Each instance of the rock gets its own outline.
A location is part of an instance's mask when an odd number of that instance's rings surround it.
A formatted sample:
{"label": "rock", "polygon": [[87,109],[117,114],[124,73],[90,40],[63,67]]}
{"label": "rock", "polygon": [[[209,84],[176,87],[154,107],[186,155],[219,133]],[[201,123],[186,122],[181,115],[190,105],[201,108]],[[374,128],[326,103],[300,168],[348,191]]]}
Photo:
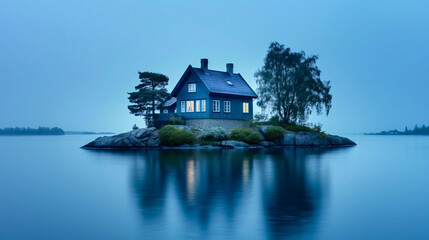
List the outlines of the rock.
{"label": "rock", "polygon": [[260,127],[260,129],[263,134],[264,136],[266,131],[268,128],[275,127],[273,125],[264,125]]}
{"label": "rock", "polygon": [[158,134],[155,134],[153,135],[148,138],[147,142],[146,142],[148,147],[156,147],[160,146],[160,139]]}
{"label": "rock", "polygon": [[317,139],[320,134],[320,133],[305,132],[301,131],[295,134],[295,145],[300,146],[309,146],[313,145],[313,142]]}
{"label": "rock", "polygon": [[273,142],[269,141],[263,141],[258,144],[264,147],[267,147],[277,145]]}
{"label": "rock", "polygon": [[344,146],[352,146],[356,145],[356,143],[347,138],[338,136],[329,136],[325,138],[327,138],[331,144],[331,145]]}
{"label": "rock", "polygon": [[222,141],[222,146],[231,148],[242,147],[247,147],[250,145],[244,142],[233,140],[228,140],[226,141]]}
{"label": "rock", "polygon": [[285,131],[284,136],[282,140],[276,141],[276,144],[284,146],[294,146],[295,144],[295,133],[290,131]]}

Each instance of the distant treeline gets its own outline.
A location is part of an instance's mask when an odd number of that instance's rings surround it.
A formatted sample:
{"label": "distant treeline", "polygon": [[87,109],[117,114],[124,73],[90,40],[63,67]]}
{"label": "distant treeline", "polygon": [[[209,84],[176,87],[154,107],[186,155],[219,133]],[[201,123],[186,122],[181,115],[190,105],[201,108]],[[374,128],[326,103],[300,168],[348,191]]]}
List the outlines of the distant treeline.
{"label": "distant treeline", "polygon": [[429,126],[425,126],[424,124],[420,127],[417,126],[419,125],[415,125],[414,129],[407,129],[409,128],[405,127],[404,131],[394,130],[384,131],[377,133],[370,133],[366,135],[429,135]]}
{"label": "distant treeline", "polygon": [[0,135],[65,135],[64,131],[60,128],[56,127],[51,128],[47,127],[40,127],[36,129],[32,128],[22,128],[17,127],[13,128],[6,128],[0,129]]}

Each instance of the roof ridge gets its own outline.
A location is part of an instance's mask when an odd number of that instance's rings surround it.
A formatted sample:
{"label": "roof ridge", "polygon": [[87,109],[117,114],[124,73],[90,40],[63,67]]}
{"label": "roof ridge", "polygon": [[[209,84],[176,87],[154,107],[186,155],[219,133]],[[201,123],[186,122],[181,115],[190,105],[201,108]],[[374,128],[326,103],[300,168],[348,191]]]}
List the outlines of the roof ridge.
{"label": "roof ridge", "polygon": [[[211,71],[223,73],[230,75],[225,71],[216,70],[208,69],[208,71]],[[191,68],[202,70],[200,71],[205,71],[200,68],[193,67]],[[232,73],[235,75],[239,75],[239,73]]]}

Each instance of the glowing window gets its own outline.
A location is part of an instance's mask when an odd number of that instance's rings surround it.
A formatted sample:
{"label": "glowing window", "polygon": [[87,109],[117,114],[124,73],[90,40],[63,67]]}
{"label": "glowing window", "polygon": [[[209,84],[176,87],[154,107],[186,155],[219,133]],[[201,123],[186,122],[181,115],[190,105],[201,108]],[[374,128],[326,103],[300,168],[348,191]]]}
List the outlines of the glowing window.
{"label": "glowing window", "polygon": [[186,101],[186,108],[187,106],[186,112],[194,112],[194,101],[192,100],[188,101]]}
{"label": "glowing window", "polygon": [[200,112],[200,107],[201,103],[200,105],[201,101],[202,100],[196,100],[195,103],[195,110],[196,112]]}
{"label": "glowing window", "polygon": [[249,113],[249,103],[247,102],[243,102],[243,113]]}

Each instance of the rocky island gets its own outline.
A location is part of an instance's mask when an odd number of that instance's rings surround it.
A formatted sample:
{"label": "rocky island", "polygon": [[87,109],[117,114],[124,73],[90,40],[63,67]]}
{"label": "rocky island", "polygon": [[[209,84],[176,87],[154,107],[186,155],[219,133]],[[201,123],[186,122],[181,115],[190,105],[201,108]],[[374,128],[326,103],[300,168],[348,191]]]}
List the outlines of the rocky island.
{"label": "rocky island", "polygon": [[176,128],[182,131],[190,133],[195,136],[196,141],[183,144],[169,144],[162,140],[159,132],[163,130],[157,130],[155,127],[135,129],[131,131],[112,136],[108,136],[100,137],[82,147],[85,149],[150,149],[201,149],[240,148],[257,148],[280,147],[344,147],[357,145],[354,142],[347,138],[333,135],[329,135],[318,132],[310,132],[300,131],[296,132],[286,131],[281,131],[281,135],[275,139],[267,135],[267,130],[276,128],[272,126],[266,126],[251,128],[248,129],[259,135],[258,140],[251,142],[240,141],[230,135],[227,137],[220,138],[223,140],[202,141],[204,138],[204,131],[181,125],[167,125],[171,128]]}

